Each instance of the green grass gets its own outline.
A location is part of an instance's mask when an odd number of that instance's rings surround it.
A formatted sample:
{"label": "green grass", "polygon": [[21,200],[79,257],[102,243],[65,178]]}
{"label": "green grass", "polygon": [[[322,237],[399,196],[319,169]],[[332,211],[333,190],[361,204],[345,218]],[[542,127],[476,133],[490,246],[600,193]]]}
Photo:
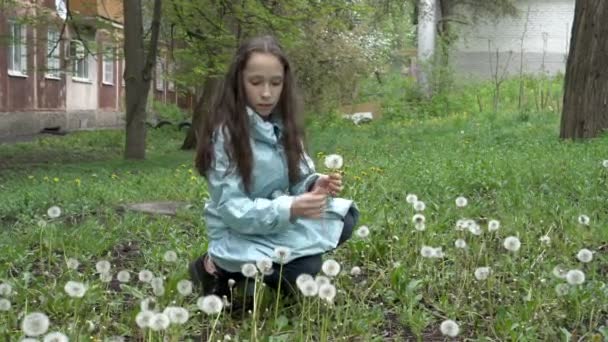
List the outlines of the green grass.
{"label": "green grass", "polygon": [[[321,316],[329,320],[328,340],[401,341],[410,339],[442,340],[438,325],[447,318],[457,321],[461,331],[459,338],[477,340],[600,340],[607,336],[608,214],[608,170],[600,165],[608,156],[608,135],[583,143],[561,142],[557,137],[559,116],[552,112],[481,114],[470,112],[419,120],[406,113],[385,116],[384,120],[357,127],[335,118],[309,122],[310,152],[321,169],[324,154],[338,153],[344,156],[345,197],[354,198],[361,210],[360,224],[369,226],[371,234],[367,239],[354,237],[332,257],[342,264],[342,273],[334,282],[339,290],[334,308],[321,306]],[[0,224],[0,281],[13,285],[12,310],[0,313],[0,329],[11,341],[23,336],[19,326],[21,311],[43,311],[51,317],[51,331],[62,331],[74,339],[122,337],[160,339],[161,333],[144,335],[134,322],[141,298],[151,296],[153,291],[135,278],[143,267],[165,277],[166,293],[158,298],[161,307],[178,304],[190,310],[189,322],[166,333],[174,337],[207,336],[214,321],[196,309],[196,296],[183,298],[176,293],[176,282],[187,277],[187,262],[204,251],[206,246],[202,208],[207,194],[203,180],[192,171],[192,153],[178,150],[183,134],[169,129],[149,132],[148,160],[141,162],[123,161],[122,152],[123,133],[111,131],[78,133],[61,138],[47,138],[28,143],[0,146]],[[302,305],[294,302],[283,307],[278,322],[274,322],[272,299],[257,320],[260,340],[299,340],[301,322],[311,336],[321,336],[322,324],[302,322]],[[194,206],[173,217],[155,217],[117,210],[121,204],[146,200],[176,200],[189,202]],[[235,341],[250,338],[252,320],[221,316],[214,333],[217,338],[229,333]],[[114,274],[123,268],[133,272],[129,287],[101,283],[94,264],[103,258],[112,262]],[[556,265],[583,270],[587,278],[582,285],[569,287],[567,295],[557,295],[555,287],[566,282],[551,273]],[[412,193],[426,203],[426,231],[416,231],[410,221],[414,212],[405,195]],[[70,299],[62,288],[69,279],[85,282],[90,287],[83,299]],[[484,230],[480,236],[455,229],[457,219],[474,218]],[[444,259],[425,259],[419,255],[422,246],[443,247]],[[501,245],[506,236],[517,236],[523,244],[518,252],[509,252]],[[595,251],[593,260],[585,265],[575,258],[582,247]],[[475,267],[491,266],[489,279],[478,282],[473,275]],[[50,220],[45,213],[52,204],[63,208],[62,217]],[[162,255],[168,250],[176,251],[180,259],[176,265],[165,262]],[[66,268],[66,258],[75,258],[82,262],[78,272]],[[502,228],[490,234],[486,228],[489,219],[499,219]],[[470,203],[464,208],[457,208],[453,200],[464,195]],[[464,238],[469,246],[464,250],[455,249],[454,240]],[[582,214],[590,216],[590,226],[579,225],[577,219]],[[362,276],[348,276],[351,266],[361,266]],[[549,246],[538,239],[545,234],[552,238]],[[316,317],[317,302],[313,302],[312,317]],[[49,222],[45,228],[38,227],[39,220]],[[95,323],[90,331],[88,321]]]}

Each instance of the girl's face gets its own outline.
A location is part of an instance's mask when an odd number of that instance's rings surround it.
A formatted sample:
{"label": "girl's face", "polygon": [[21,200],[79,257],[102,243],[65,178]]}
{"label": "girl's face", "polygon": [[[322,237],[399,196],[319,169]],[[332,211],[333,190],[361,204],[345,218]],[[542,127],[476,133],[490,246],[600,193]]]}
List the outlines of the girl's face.
{"label": "girl's face", "polygon": [[270,53],[255,52],[250,55],[243,71],[243,78],[247,100],[247,104],[259,114],[264,117],[268,117],[279,101],[283,87],[284,75],[284,67],[280,60],[274,55]]}

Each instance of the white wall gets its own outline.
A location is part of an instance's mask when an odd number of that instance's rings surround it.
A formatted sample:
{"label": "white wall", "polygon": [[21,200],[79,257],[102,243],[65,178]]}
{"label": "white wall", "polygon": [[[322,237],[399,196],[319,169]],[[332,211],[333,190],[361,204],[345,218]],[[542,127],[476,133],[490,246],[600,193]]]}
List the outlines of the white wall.
{"label": "white wall", "polygon": [[496,49],[499,49],[499,62],[501,71],[506,65],[509,73],[519,72],[522,38],[526,24],[526,18],[529,5],[529,17],[526,31],[523,41],[523,72],[534,73],[545,71],[549,73],[563,72],[570,42],[571,27],[574,16],[574,6],[575,0],[520,0],[516,3],[521,12],[517,18],[503,18],[497,21],[486,21],[462,30],[453,55],[454,66],[458,74],[471,74],[477,76],[490,77],[490,57],[488,44],[489,40],[492,53],[492,65],[496,64]]}
{"label": "white wall", "polygon": [[89,55],[88,59],[89,71],[89,80],[85,82],[79,80],[75,80],[71,74],[67,75],[66,92],[67,92],[66,101],[66,107],[67,111],[74,110],[96,110],[98,107],[98,99],[97,64],[93,57]]}

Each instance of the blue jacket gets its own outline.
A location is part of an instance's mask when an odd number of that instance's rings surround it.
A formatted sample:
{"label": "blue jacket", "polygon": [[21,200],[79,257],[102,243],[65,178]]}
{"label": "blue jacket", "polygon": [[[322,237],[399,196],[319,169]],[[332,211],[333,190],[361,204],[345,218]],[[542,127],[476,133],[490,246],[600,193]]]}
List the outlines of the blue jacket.
{"label": "blue jacket", "polygon": [[314,219],[300,218],[290,221],[290,208],[295,196],[304,193],[318,178],[312,161],[308,156],[300,162],[301,180],[293,186],[289,186],[288,170],[285,152],[280,139],[283,126],[277,118],[265,121],[251,109],[247,108],[250,125],[250,136],[253,156],[252,182],[250,195],[246,194],[242,180],[235,169],[226,175],[229,163],[224,147],[225,137],[221,130],[217,130],[214,135],[215,166],[207,172],[207,180],[210,197],[205,206],[204,213],[209,241],[208,252],[214,262],[223,269],[232,272],[239,272],[242,264],[256,261],[264,257],[274,258],[274,248],[281,246],[289,248],[292,252],[286,263],[299,257],[323,253],[335,248],[343,228],[343,218],[354,203],[350,200],[335,198],[330,199],[323,219]]}

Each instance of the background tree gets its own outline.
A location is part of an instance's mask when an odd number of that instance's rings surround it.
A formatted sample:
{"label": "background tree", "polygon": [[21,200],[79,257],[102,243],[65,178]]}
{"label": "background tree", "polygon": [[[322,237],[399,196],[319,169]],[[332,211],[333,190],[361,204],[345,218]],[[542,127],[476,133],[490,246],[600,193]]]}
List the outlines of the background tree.
{"label": "background tree", "polygon": [[605,23],[608,16],[608,2],[601,0],[577,0],[575,6],[575,14],[572,29],[570,48],[566,68],[562,115],[560,129],[560,139],[579,139],[595,137],[608,128],[608,27]]}
{"label": "background tree", "polygon": [[124,44],[125,66],[126,129],[125,158],[130,159],[144,159],[146,147],[146,106],[150,87],[152,71],[155,66],[161,16],[161,0],[154,0],[153,13],[150,30],[151,34],[146,52],[144,48],[143,13],[141,0],[123,1],[124,17]]}
{"label": "background tree", "polygon": [[198,119],[210,105],[212,84],[222,77],[227,63],[234,50],[244,38],[257,34],[272,34],[278,37],[290,55],[304,93],[304,97],[309,109],[323,111],[344,101],[351,100],[359,79],[387,60],[393,35],[382,32],[383,25],[376,25],[379,17],[385,18],[384,7],[378,8],[374,6],[379,0],[354,2],[345,0],[328,0],[323,2],[304,0],[271,1],[267,0],[245,1],[197,1],[171,0],[165,11],[166,19],[176,28],[174,37],[179,41],[174,52],[178,67],[176,81],[184,86],[199,88],[193,118],[193,126],[185,140],[182,149],[193,148],[196,141],[195,136]]}

